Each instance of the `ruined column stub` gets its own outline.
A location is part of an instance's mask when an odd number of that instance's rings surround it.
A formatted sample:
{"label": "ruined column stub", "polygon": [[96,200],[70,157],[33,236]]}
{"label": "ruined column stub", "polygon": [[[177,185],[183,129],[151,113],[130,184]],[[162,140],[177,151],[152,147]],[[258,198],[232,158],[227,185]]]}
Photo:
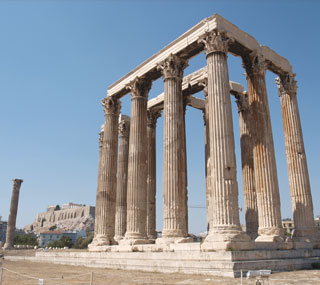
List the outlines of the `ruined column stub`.
{"label": "ruined column stub", "polygon": [[252,123],[253,151],[257,201],[259,221],[258,237],[255,242],[277,242],[279,243],[284,241],[284,231],[282,227],[279,189],[273,139],[270,114],[265,79],[265,73],[267,69],[267,64],[263,56],[258,52],[254,52],[243,59],[244,67],[246,72],[248,84],[249,105],[251,110],[252,118]]}
{"label": "ruined column stub", "polygon": [[12,180],[13,184],[12,197],[11,196],[10,210],[8,220],[6,236],[6,240],[4,245],[4,249],[12,249],[13,247],[14,237],[16,226],[16,220],[18,208],[19,196],[20,188],[23,181],[22,179],[14,179]]}
{"label": "ruined column stub", "polygon": [[277,78],[276,81],[279,91],[281,105],[284,136],[289,182],[289,186],[293,212],[293,217],[295,229],[292,235],[295,247],[299,247],[312,246],[314,241],[318,247],[319,246],[319,242],[315,225],[314,220],[313,204],[312,200],[307,162],[305,151],[302,131],[298,105],[296,96],[297,92],[297,86],[294,78],[294,74],[287,74]]}
{"label": "ruined column stub", "polygon": [[150,239],[157,239],[156,226],[156,128],[157,120],[161,115],[161,111],[154,111],[148,110],[147,115],[147,204],[146,225],[147,237]]}
{"label": "ruined column stub", "polygon": [[209,196],[209,216],[210,226],[209,233],[201,247],[205,251],[220,250],[226,250],[231,247],[234,250],[245,250],[252,249],[253,245],[250,241],[250,237],[241,230],[239,215],[238,196],[238,187],[236,177],[236,164],[232,116],[227,59],[227,53],[230,40],[224,34],[214,31],[204,35],[200,40],[204,45],[207,57],[208,77],[208,103],[209,125],[211,184]]}
{"label": "ruined column stub", "polygon": [[119,126],[118,130],[119,138],[118,159],[117,170],[116,210],[115,219],[115,240],[117,241],[121,240],[124,236],[126,232],[127,218],[127,191],[128,169],[128,157],[129,145],[130,123],[130,117],[122,114],[119,114]]}
{"label": "ruined column stub", "polygon": [[149,243],[146,232],[147,185],[147,155],[146,151],[147,145],[147,107],[148,93],[151,87],[152,82],[144,78],[137,78],[129,84],[127,88],[131,89],[131,113],[130,132],[129,147],[128,170],[127,199],[127,230],[124,238],[118,243],[122,246]]}
{"label": "ruined column stub", "polygon": [[164,81],[164,136],[163,183],[163,217],[164,219],[162,237],[157,239],[156,243],[167,243],[185,241],[188,235],[187,230],[187,218],[184,212],[184,196],[186,191],[186,187],[184,174],[186,170],[185,167],[185,145],[183,141],[183,102],[181,85],[183,76],[183,71],[188,63],[175,55],[171,55],[157,67],[162,70]]}
{"label": "ruined column stub", "polygon": [[92,251],[100,250],[104,246],[108,246],[116,243],[114,239],[115,227],[115,213],[116,191],[116,178],[117,164],[118,142],[117,131],[118,133],[118,120],[120,109],[120,100],[112,97],[108,97],[102,100],[102,104],[104,108],[105,118],[101,155],[99,160],[98,179],[96,202],[95,225],[95,230],[93,242],[89,246],[89,250]]}

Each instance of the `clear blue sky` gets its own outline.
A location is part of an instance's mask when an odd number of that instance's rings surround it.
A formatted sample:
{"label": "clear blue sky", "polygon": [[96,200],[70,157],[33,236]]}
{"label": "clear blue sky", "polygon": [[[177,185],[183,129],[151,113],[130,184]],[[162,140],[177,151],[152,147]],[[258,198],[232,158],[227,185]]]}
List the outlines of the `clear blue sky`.
{"label": "clear blue sky", "polygon": [[[269,46],[291,62],[298,81],[298,98],[311,182],[315,215],[320,214],[319,135],[320,105],[319,87],[320,41],[319,36],[320,20],[320,1],[126,1],[0,1],[0,152],[0,215],[7,220],[12,190],[11,178],[23,178],[17,222],[18,227],[32,223],[37,212],[45,211],[47,205],[71,202],[95,205],[98,158],[98,133],[104,117],[100,101],[106,95],[107,87],[204,18],[216,12],[256,38],[261,44]],[[201,111],[188,109],[186,115],[189,189],[189,206],[205,206],[204,149],[204,131]],[[282,217],[292,217],[285,157],[279,97],[274,82],[275,75],[268,71],[267,81],[281,197]],[[157,229],[162,230],[162,149],[163,117],[158,120],[157,185]],[[189,231],[195,233],[206,229],[205,209],[189,208]],[[235,103],[232,98],[239,187],[239,205],[243,208],[241,169],[240,164],[238,120]],[[247,87],[240,59],[229,55],[229,78]],[[207,64],[203,54],[191,60],[185,75]],[[149,98],[157,96],[164,88],[160,78],[154,84]],[[130,115],[130,99],[128,95],[123,101],[123,112]]]}

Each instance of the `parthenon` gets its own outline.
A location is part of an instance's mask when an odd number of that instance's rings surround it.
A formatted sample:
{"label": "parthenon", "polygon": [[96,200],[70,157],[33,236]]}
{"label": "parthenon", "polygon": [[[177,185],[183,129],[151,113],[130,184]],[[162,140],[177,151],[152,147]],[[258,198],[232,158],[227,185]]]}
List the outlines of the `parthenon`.
{"label": "parthenon", "polygon": [[[100,151],[96,205],[95,235],[92,244],[88,246],[90,251],[135,251],[140,250],[165,251],[183,243],[187,250],[195,247],[193,238],[188,234],[188,210],[185,108],[189,105],[203,112],[205,140],[206,189],[202,192],[206,197],[208,234],[203,243],[198,245],[199,252],[276,250],[295,251],[302,249],[315,249],[319,247],[320,237],[315,227],[312,198],[297,99],[297,83],[290,62],[266,46],[260,45],[254,38],[220,16],[215,14],[199,23],[109,87],[107,97],[101,100],[106,117],[100,139]],[[279,76],[274,80],[278,87],[281,107],[290,192],[295,230],[291,237],[286,237],[282,228],[279,189],[272,130],[265,76],[267,69]],[[161,237],[156,236],[155,198],[156,188],[156,120],[162,114],[164,118],[163,153],[163,228]],[[235,140],[234,136],[230,94],[235,97],[238,106],[246,231],[242,230],[239,217],[238,188],[236,173]],[[248,85],[247,92],[240,84],[230,81],[227,61],[228,53],[241,57]],[[202,52],[206,54],[207,66],[185,77],[184,72],[189,60]],[[148,101],[148,94],[153,82],[162,76],[164,83],[164,93]],[[120,115],[121,97],[131,93],[131,116]],[[192,96],[203,89],[205,100]]]}

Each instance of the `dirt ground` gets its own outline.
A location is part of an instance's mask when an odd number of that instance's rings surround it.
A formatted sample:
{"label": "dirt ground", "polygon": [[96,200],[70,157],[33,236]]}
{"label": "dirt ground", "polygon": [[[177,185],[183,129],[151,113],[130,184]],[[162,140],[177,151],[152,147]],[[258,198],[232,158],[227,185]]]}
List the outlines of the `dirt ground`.
{"label": "dirt ground", "polygon": [[[44,279],[43,284],[57,284],[61,285],[66,284],[89,284],[100,285],[105,284],[109,285],[145,284],[190,284],[194,285],[201,284],[221,284],[230,285],[241,284],[241,279],[218,277],[213,276],[180,274],[150,273],[144,272],[82,267],[82,266],[57,265],[49,263],[45,263],[25,261],[12,261],[4,259],[2,263],[3,270],[2,273],[2,285],[9,285],[24,284],[22,285],[40,284],[38,279]],[[305,285],[312,284],[320,284],[320,270],[302,270],[304,271],[273,273],[268,280],[260,280],[261,284],[301,284]],[[11,251],[9,255],[35,255],[30,251],[24,253]],[[243,278],[243,284],[257,284],[255,279],[249,279]],[[89,282],[93,272],[93,282]]]}

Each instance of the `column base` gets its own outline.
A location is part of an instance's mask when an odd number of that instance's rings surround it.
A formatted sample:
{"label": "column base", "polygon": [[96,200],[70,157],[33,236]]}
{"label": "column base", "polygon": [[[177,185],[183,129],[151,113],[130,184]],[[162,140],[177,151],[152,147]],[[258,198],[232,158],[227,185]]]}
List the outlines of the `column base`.
{"label": "column base", "polygon": [[3,247],[5,250],[9,250],[14,249],[13,245],[6,243],[5,243]]}
{"label": "column base", "polygon": [[89,246],[107,246],[114,245],[118,244],[113,237],[109,237],[104,235],[99,235],[95,236],[92,242]]}
{"label": "column base", "polygon": [[296,249],[303,248],[320,248],[320,233],[315,230],[311,229],[313,230],[300,230],[298,231],[294,230],[292,234],[292,239],[294,244],[294,248],[298,248]]}
{"label": "column base", "polygon": [[146,237],[147,236],[140,233],[131,232],[127,232],[125,235],[125,237],[119,241],[119,245],[123,246],[145,244],[149,244],[154,243]]}
{"label": "column base", "polygon": [[221,229],[212,229],[201,246],[201,251],[234,251],[249,250],[254,249],[254,243],[251,239],[249,235],[244,232],[240,230],[234,229],[236,230],[223,228]]}
{"label": "column base", "polygon": [[175,243],[175,244],[184,243],[190,243],[194,242],[194,238],[192,237],[161,237],[156,239],[156,244],[163,245],[167,245]]}
{"label": "column base", "polygon": [[117,243],[120,243],[118,242],[124,238],[124,236],[115,236],[114,239]]}

